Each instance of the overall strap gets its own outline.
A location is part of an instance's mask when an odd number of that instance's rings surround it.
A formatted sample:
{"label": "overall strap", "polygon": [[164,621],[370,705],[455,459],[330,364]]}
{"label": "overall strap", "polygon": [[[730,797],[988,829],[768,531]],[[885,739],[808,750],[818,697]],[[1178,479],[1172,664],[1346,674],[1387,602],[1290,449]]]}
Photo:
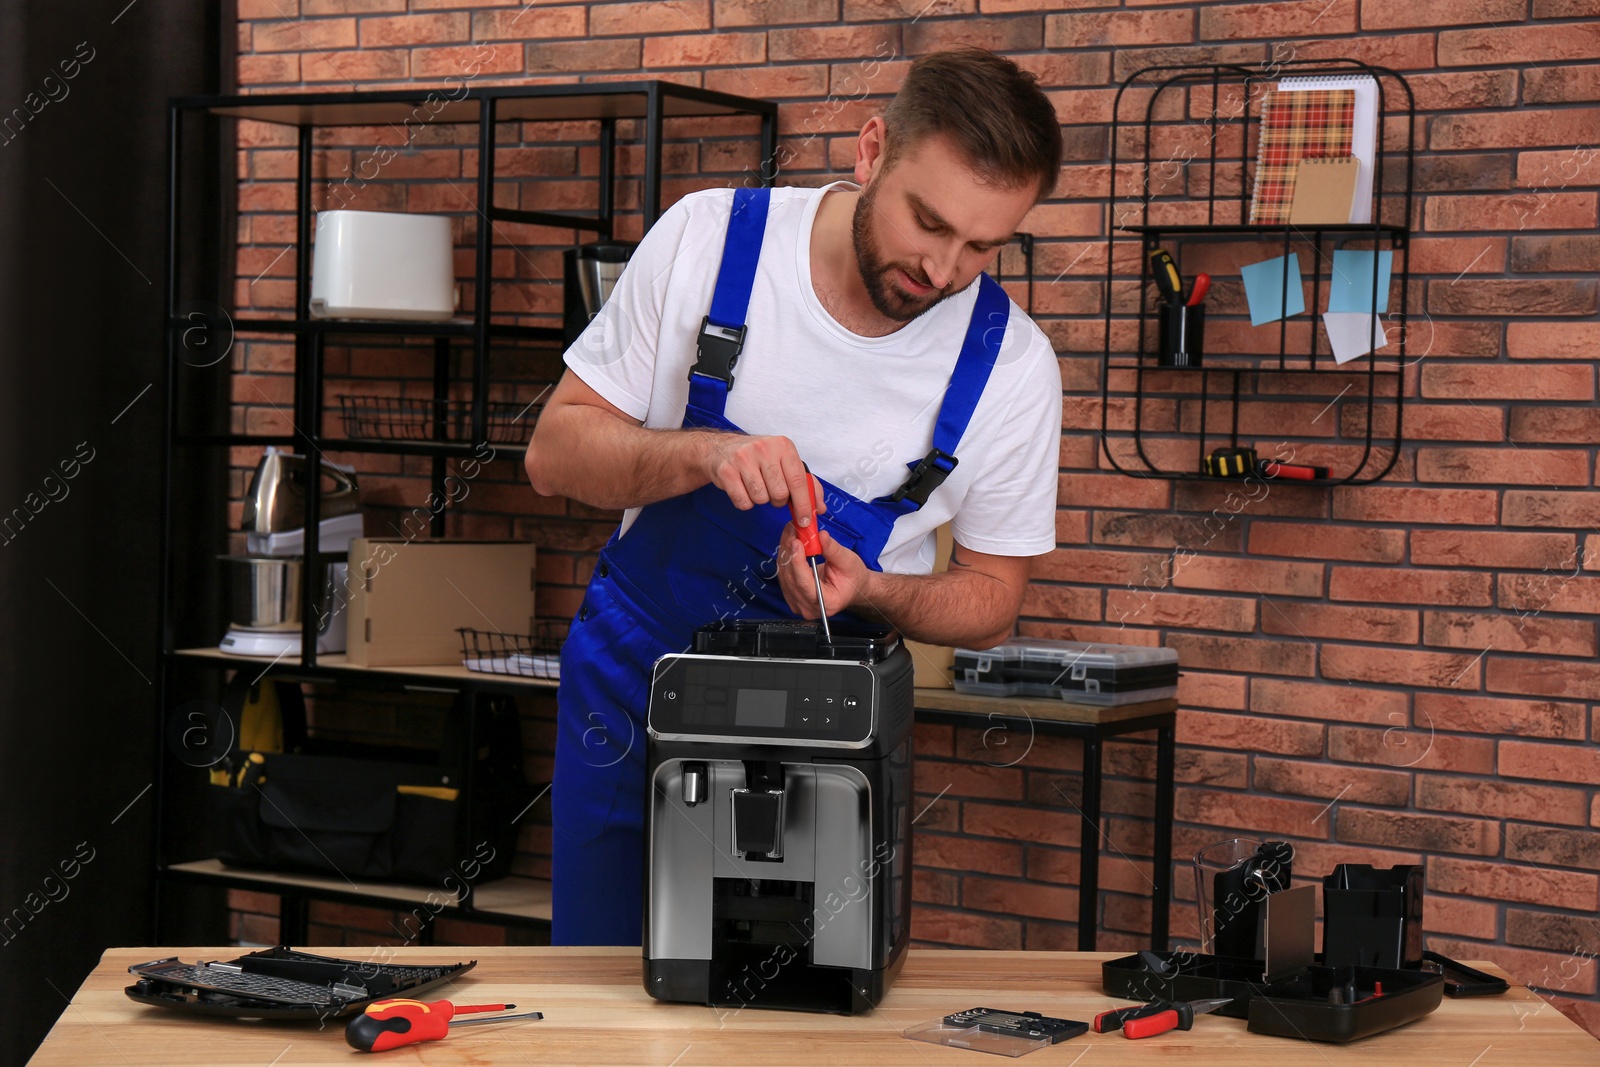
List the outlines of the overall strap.
{"label": "overall strap", "polygon": [[891,496],[878,501],[899,515],[917,511],[959,463],[955,452],[972,416],[996,362],[1006,333],[1010,311],[1009,298],[1001,286],[985,273],[979,279],[977,296],[958,358],[945,393],[934,430],[931,451],[922,459],[908,464],[912,472],[905,483]]}
{"label": "overall strap", "polygon": [[724,247],[709,314],[704,317],[698,338],[697,359],[690,372],[689,405],[722,416],[733,380],[733,368],[743,348],[747,314],[765,231],[771,190],[742,188],[735,191]]}

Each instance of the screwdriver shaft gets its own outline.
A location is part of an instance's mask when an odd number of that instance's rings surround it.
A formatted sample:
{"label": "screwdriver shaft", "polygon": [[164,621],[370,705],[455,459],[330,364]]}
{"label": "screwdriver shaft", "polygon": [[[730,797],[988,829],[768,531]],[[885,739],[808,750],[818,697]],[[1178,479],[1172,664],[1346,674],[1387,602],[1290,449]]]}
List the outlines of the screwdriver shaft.
{"label": "screwdriver shaft", "polygon": [[823,589],[817,562],[814,558],[809,561],[812,569],[818,600],[822,627],[824,631],[825,638],[831,645],[831,630],[828,619],[828,613],[823,594]]}

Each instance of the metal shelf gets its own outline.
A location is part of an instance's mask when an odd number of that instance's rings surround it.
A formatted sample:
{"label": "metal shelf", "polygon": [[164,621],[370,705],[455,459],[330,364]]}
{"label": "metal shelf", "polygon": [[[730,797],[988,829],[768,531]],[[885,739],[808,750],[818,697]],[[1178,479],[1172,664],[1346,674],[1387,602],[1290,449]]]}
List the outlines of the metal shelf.
{"label": "metal shelf", "polygon": [[[1108,241],[1101,392],[1101,432],[1111,468],[1134,477],[1225,482],[1202,473],[1202,462],[1212,442],[1234,447],[1256,443],[1248,434],[1241,443],[1240,410],[1251,402],[1323,400],[1362,404],[1359,433],[1297,434],[1318,446],[1345,446],[1360,457],[1339,467],[1344,476],[1305,481],[1275,478],[1272,483],[1320,487],[1369,484],[1383,478],[1396,463],[1401,449],[1409,297],[1407,255],[1412,210],[1414,99],[1405,79],[1391,70],[1348,59],[1275,61],[1273,71],[1236,64],[1163,65],[1144,68],[1129,75],[1117,92],[1110,135],[1109,204],[1115,223]],[[1371,222],[1302,226],[1218,221],[1219,217],[1247,218],[1253,182],[1252,132],[1260,125],[1258,98],[1280,76],[1367,75],[1377,81],[1379,102]],[[1298,246],[1312,250],[1309,347],[1291,350],[1289,317],[1278,319],[1276,353],[1204,353],[1201,366],[1161,366],[1147,350],[1155,337],[1149,256],[1165,238],[1177,249],[1220,241],[1254,241],[1287,254]],[[1359,238],[1394,253],[1391,281],[1398,284],[1398,312],[1377,314],[1396,330],[1397,355],[1368,354],[1362,364],[1337,364],[1319,343],[1319,316],[1324,278],[1333,284],[1324,247]],[[1117,303],[1110,295],[1132,278],[1119,273],[1119,250],[1136,241],[1140,260],[1137,345],[1132,352],[1113,352]],[[1359,386],[1325,394],[1259,392],[1262,377],[1275,375],[1360,380]],[[1151,429],[1151,401],[1198,404],[1198,433],[1173,422],[1171,429]],[[1163,466],[1151,454],[1157,444],[1192,440],[1194,461],[1186,470]],[[1152,223],[1152,210],[1181,210],[1194,217],[1194,204],[1203,203],[1206,223]],[[1149,388],[1147,378],[1176,372],[1199,382],[1189,392]],[[1377,439],[1379,405],[1393,407],[1393,438]],[[1385,163],[1403,166],[1403,193],[1385,181]],[[1162,94],[1176,95],[1182,107],[1166,111],[1180,118],[1157,118]],[[1132,427],[1114,428],[1111,421],[1113,408],[1131,409]],[[1111,444],[1131,440],[1140,466],[1128,463]],[[1223,95],[1236,91],[1244,103],[1224,115]],[[1207,145],[1194,153],[1187,140],[1199,127]],[[1132,378],[1131,387],[1113,391],[1113,371]],[[1208,329],[1233,320],[1207,314]],[[1138,194],[1118,195],[1131,177]],[[1399,89],[1393,107],[1385,84]],[[1236,188],[1237,196],[1222,197],[1220,188]],[[1207,389],[1215,373],[1223,388]],[[1202,198],[1189,195],[1203,180]],[[1252,381],[1252,393],[1240,392],[1244,381]]]}

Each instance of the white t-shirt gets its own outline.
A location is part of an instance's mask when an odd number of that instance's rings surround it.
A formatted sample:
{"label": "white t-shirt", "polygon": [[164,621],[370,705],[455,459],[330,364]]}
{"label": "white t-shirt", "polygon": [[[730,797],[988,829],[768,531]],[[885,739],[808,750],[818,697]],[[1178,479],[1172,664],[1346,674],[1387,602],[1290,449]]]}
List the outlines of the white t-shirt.
{"label": "white t-shirt", "polygon": [[[827,189],[772,189],[768,220],[749,308],[745,346],[736,364],[725,416],[748,434],[788,436],[813,473],[861,499],[890,495],[909,475],[908,464],[928,454],[940,405],[976,300],[976,282],[886,337],[862,337],[841,326],[819,302],[811,282],[810,241],[815,214]],[[955,541],[980,553],[1029,557],[1054,550],[1062,388],[1055,352],[1039,328],[1013,302],[1001,353],[957,450],[958,466],[919,511],[899,518],[878,563],[886,573],[929,573],[937,527],[952,519]],[[564,356],[568,367],[603,398],[650,429],[681,427],[699,330],[709,309],[731,212],[732,190],[692,193],[668,210],[646,234],[601,312]],[[637,510],[624,515],[625,531]]]}

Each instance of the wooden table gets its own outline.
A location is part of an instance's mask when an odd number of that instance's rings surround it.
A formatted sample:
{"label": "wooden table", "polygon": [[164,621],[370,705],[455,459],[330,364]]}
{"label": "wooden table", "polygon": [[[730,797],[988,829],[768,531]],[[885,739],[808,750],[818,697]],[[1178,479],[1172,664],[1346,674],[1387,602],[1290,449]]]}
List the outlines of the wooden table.
{"label": "wooden table", "polygon": [[1176,698],[1118,705],[1080,704],[1051,699],[982,696],[943,689],[919,688],[915,690],[916,721],[999,730],[1008,759],[1022,759],[1037,733],[1074,738],[1082,742],[1082,797],[1077,809],[1080,819],[1080,848],[1078,949],[1089,952],[1097,948],[1100,842],[1102,837],[1101,810],[1104,741],[1128,734],[1154,730],[1158,746],[1153,810],[1152,905],[1151,948],[1166,950],[1172,886],[1172,833],[1174,797]]}
{"label": "wooden table", "polygon": [[[396,1064],[615,1065],[619,1067],[821,1064],[837,1067],[865,1065],[999,1064],[982,1053],[909,1041],[900,1031],[977,1004],[1086,1020],[1107,1007],[1127,1005],[1099,992],[1099,962],[1117,954],[913,950],[898,981],[877,1012],[851,1017],[660,1004],[643,994],[638,949],[482,948],[459,950],[409,947],[392,951],[397,963],[449,963],[476,958],[480,965],[452,987],[430,995],[462,1002],[510,1001],[545,1014],[545,1020],[463,1028],[442,1042],[398,1049],[373,1062]],[[1132,1042],[1117,1034],[1085,1036],[1028,1054],[1029,1067],[1072,1064],[1092,1052],[1084,1066],[1157,1062],[1244,1067],[1285,1064],[1344,1065],[1440,1064],[1450,1067],[1591,1067],[1600,1060],[1600,1043],[1521,986],[1500,997],[1445,1001],[1436,1012],[1411,1025],[1344,1047],[1247,1034],[1244,1020],[1204,1017],[1190,1030]],[[37,1065],[147,1067],[208,1064],[266,1067],[367,1063],[343,1042],[342,1028],[203,1019],[139,1005],[123,996],[129,964],[176,955],[186,960],[232,958],[238,949],[110,949],[78,991],[32,1062]]]}

